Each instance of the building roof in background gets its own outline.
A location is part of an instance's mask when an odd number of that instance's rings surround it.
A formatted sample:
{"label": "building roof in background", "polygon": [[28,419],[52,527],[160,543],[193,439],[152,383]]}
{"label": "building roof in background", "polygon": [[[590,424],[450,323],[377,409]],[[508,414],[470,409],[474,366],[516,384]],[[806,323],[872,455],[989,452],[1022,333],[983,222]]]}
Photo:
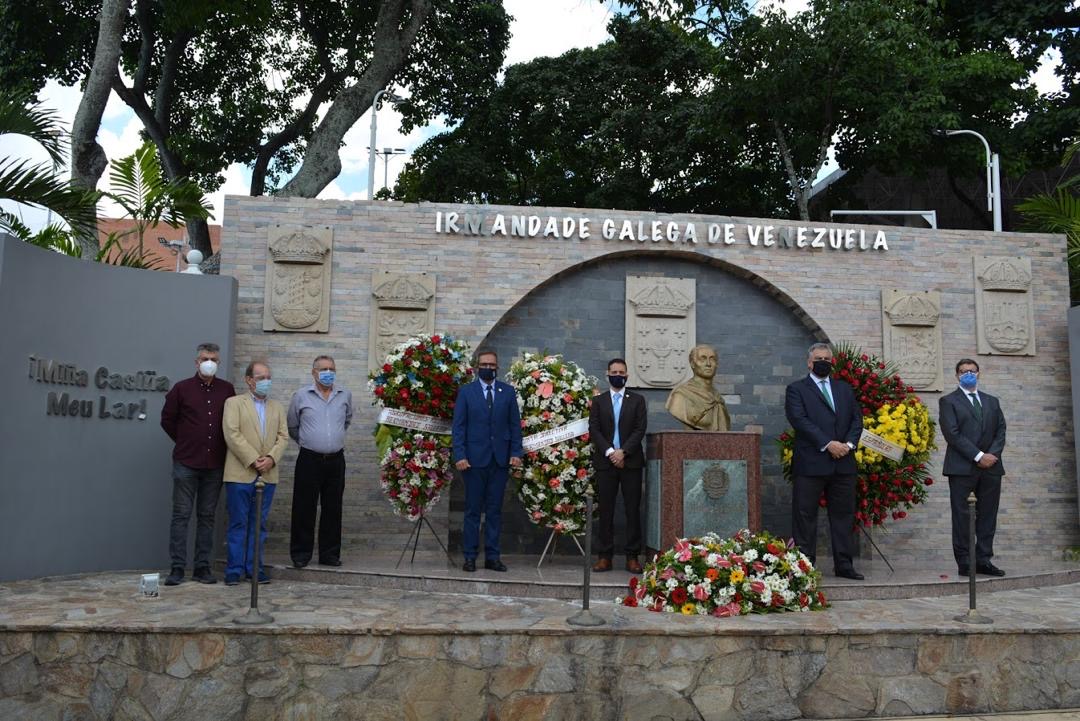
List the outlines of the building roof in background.
{"label": "building roof in background", "polygon": [[[158,239],[162,237],[169,241],[184,241],[182,252],[185,256],[190,248],[187,244],[186,225],[174,228],[162,223],[149,228],[144,235],[144,249],[148,265],[159,270],[174,271],[176,267],[176,256],[171,248],[162,245]],[[104,245],[110,232],[120,234],[133,231],[119,239],[119,244],[126,251],[137,246],[138,240],[135,230],[135,221],[128,219],[99,218],[97,218],[99,245]],[[221,248],[221,225],[209,224],[209,231],[212,250],[216,254]],[[186,259],[181,259],[180,270],[187,267]]]}

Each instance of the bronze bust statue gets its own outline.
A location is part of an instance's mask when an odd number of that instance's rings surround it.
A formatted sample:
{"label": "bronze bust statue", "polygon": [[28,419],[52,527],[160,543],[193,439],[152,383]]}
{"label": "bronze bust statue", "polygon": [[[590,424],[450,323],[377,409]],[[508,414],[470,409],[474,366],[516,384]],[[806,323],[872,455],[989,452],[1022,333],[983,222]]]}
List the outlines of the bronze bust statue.
{"label": "bronze bust statue", "polygon": [[730,418],[723,399],[713,384],[718,362],[716,351],[709,345],[699,345],[690,350],[689,359],[694,377],[676,386],[670,393],[666,403],[666,409],[678,420],[691,429],[711,431],[730,431]]}

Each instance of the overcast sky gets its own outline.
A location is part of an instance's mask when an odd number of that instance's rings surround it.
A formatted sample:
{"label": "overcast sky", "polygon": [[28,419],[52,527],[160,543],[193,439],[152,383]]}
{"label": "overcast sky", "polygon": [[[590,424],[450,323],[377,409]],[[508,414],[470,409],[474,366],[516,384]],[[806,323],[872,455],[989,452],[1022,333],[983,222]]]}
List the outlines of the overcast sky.
{"label": "overcast sky", "polygon": [[[505,64],[521,63],[540,56],[557,56],[571,49],[596,46],[609,37],[606,28],[611,16],[608,2],[600,0],[504,0],[504,5],[514,19],[511,28],[512,35]],[[323,198],[361,199],[367,197],[367,179],[370,111],[346,134],[341,152],[343,171],[318,197]],[[98,139],[109,159],[128,156],[138,147],[140,124],[134,114],[113,93],[106,107]],[[410,152],[429,137],[446,129],[437,123],[404,135],[399,131],[399,119],[391,106],[377,113],[377,146],[381,148],[403,148]],[[235,164],[226,170],[224,186],[210,197],[214,210],[215,223],[221,224],[225,194],[248,194],[250,173],[247,168]],[[76,112],[81,92],[49,82],[41,95],[44,106],[57,110],[68,128]],[[42,150],[31,141],[15,136],[4,136],[2,156],[47,160]],[[1048,57],[1035,78],[1042,92],[1061,87],[1052,73],[1056,58]],[[388,168],[389,184],[392,188],[408,154],[391,157]],[[45,214],[23,207],[17,210],[32,227],[44,226]],[[773,0],[791,11],[805,8],[807,0]],[[382,187],[384,173],[383,160],[376,163],[376,189]],[[120,215],[109,202],[102,202],[100,212],[104,216]],[[8,203],[0,203],[5,210],[13,209]],[[107,170],[101,186],[107,185]]]}

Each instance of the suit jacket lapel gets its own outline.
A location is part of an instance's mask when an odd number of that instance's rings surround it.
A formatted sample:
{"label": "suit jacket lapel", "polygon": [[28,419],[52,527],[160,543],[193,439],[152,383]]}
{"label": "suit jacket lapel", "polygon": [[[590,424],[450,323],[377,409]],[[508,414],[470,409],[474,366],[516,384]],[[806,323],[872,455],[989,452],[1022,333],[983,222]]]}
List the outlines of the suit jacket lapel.
{"label": "suit jacket lapel", "polygon": [[270,409],[268,404],[265,405],[265,411],[266,417],[265,428],[262,429],[258,412],[256,408],[254,399],[250,393],[247,396],[245,405],[256,433],[256,437],[259,441],[257,450],[261,453],[265,446],[266,435],[270,425]]}
{"label": "suit jacket lapel", "polygon": [[[832,407],[829,404],[820,386],[808,376],[804,379],[812,394],[817,397],[826,410],[835,415],[837,411]],[[835,393],[833,396],[833,403],[836,404],[837,402]]]}
{"label": "suit jacket lapel", "polygon": [[986,416],[986,408],[984,404],[982,418],[976,414],[974,406],[969,396],[962,389],[958,388],[954,393],[955,394],[957,403],[965,407],[967,412],[979,425],[981,429]]}
{"label": "suit jacket lapel", "polygon": [[[626,415],[629,396],[628,391],[623,390],[622,395],[622,400],[619,417],[616,419],[614,416],[614,407],[612,402],[612,408],[613,426],[618,426],[621,443],[623,436],[622,420]],[[610,401],[611,398],[610,391],[608,395]]]}

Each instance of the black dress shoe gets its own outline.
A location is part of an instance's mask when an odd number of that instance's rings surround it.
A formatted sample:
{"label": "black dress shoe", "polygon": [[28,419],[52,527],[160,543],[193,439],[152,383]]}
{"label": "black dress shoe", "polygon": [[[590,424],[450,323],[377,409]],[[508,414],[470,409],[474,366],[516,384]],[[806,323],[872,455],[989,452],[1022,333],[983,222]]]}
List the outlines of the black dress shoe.
{"label": "black dress shoe", "polygon": [[301,569],[307,566],[309,562],[307,561],[301,561],[293,560],[293,567],[297,569]]}
{"label": "black dress shoe", "polygon": [[319,565],[325,566],[338,567],[342,566],[342,561],[339,559],[335,559],[326,561],[320,560]]}
{"label": "black dress shoe", "polygon": [[209,567],[194,570],[193,579],[196,581],[203,584],[216,584],[217,581]]}
{"label": "black dress shoe", "polygon": [[505,572],[509,569],[498,559],[486,559],[484,565],[485,569],[501,572]]}
{"label": "black dress shoe", "polygon": [[173,567],[170,574],[164,582],[164,586],[175,586],[184,582],[185,570],[183,567]]}
{"label": "black dress shoe", "polygon": [[1002,577],[1006,575],[1003,570],[995,566],[989,562],[977,564],[976,570],[978,574],[998,577]]}
{"label": "black dress shoe", "polygon": [[969,568],[967,565],[958,567],[958,576],[969,577]]}
{"label": "black dress shoe", "polygon": [[853,568],[846,568],[844,569],[839,569],[835,571],[835,576],[854,580],[864,580],[864,575],[858,572]]}
{"label": "black dress shoe", "polygon": [[475,559],[466,559],[462,567],[463,571],[470,572],[476,572],[476,566]]}

